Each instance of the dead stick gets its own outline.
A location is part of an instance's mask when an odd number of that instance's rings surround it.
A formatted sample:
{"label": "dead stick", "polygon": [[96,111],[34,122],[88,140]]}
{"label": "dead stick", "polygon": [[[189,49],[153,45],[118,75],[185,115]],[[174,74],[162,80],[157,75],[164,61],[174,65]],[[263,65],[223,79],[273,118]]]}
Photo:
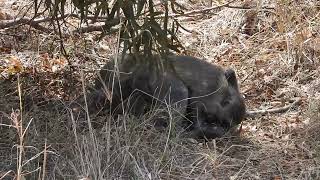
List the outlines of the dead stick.
{"label": "dead stick", "polygon": [[[66,15],[55,17],[57,18],[50,17],[40,18],[34,19],[26,17],[18,18],[19,19],[7,20],[0,20],[0,29],[2,29],[10,27],[16,25],[25,24],[29,24],[32,26],[36,25],[40,23],[46,22],[54,20],[58,20],[63,19],[69,17],[80,18],[78,15],[74,14],[64,14]],[[96,17],[99,19],[104,19],[107,17]],[[94,17],[89,16],[86,18],[91,19]]]}
{"label": "dead stick", "polygon": [[289,110],[291,108],[297,105],[301,102],[302,98],[297,98],[294,102],[288,105],[278,108],[263,110],[247,111],[246,114],[247,117],[252,117],[258,114],[265,115],[263,114],[272,113],[282,113]]}
{"label": "dead stick", "polygon": [[[187,12],[185,12],[182,14],[175,14],[175,13],[167,15],[170,17],[174,17],[173,18],[184,16],[188,16],[196,14],[199,14],[208,13],[206,12],[214,10],[225,7],[234,2],[236,0],[232,0],[232,1],[226,3],[218,6],[201,9],[189,11]],[[156,17],[157,18],[164,18],[164,15],[160,15],[162,16]]]}

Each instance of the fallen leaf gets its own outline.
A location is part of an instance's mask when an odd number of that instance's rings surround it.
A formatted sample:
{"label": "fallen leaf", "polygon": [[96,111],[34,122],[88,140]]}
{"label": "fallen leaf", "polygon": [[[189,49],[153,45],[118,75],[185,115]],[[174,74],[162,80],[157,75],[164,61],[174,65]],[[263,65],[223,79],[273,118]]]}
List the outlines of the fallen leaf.
{"label": "fallen leaf", "polygon": [[19,73],[23,71],[23,67],[21,61],[15,56],[11,56],[8,60],[8,62],[7,73],[12,74],[14,74]]}

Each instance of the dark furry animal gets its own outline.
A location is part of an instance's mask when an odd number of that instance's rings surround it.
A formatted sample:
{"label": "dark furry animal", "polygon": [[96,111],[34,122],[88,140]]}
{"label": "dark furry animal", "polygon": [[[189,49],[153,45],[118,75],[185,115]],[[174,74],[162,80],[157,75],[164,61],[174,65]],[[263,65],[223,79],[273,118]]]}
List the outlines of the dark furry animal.
{"label": "dark furry animal", "polygon": [[[194,137],[201,138],[211,138],[220,137],[233,127],[239,124],[245,116],[245,106],[244,101],[239,91],[235,72],[231,68],[225,71],[220,67],[190,56],[179,56],[171,55],[167,57],[167,64],[169,65],[164,68],[159,68],[160,56],[147,57],[130,55],[126,55],[119,59],[119,65],[115,66],[115,61],[106,64],[102,69],[98,78],[95,83],[95,91],[91,94],[90,98],[92,102],[89,111],[95,111],[105,108],[111,110],[115,115],[127,111],[137,116],[144,114],[152,106],[157,104],[161,107],[166,107],[167,104],[175,105],[176,109],[173,114],[173,117],[184,117],[180,124]],[[166,126],[168,115],[163,115],[156,121],[159,126]],[[117,76],[113,70],[117,66],[119,74]]]}

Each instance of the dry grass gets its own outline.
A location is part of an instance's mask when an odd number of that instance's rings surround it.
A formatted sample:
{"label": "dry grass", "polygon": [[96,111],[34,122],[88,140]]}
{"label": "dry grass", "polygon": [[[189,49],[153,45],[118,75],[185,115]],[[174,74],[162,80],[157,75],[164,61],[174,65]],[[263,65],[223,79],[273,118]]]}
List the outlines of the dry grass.
{"label": "dry grass", "polygon": [[[19,41],[13,36],[3,36],[3,46],[19,49],[19,53],[1,52],[0,62],[15,59],[20,61],[26,72],[20,79],[21,92],[16,77],[0,80],[0,179],[70,179],[239,179],[320,179],[320,140],[319,136],[320,124],[319,94],[320,88],[319,74],[320,53],[319,44],[320,4],[316,1],[255,1],[235,2],[235,4],[258,8],[250,10],[235,8],[224,8],[215,15],[206,15],[193,18],[180,18],[181,23],[191,32],[181,30],[179,35],[189,54],[206,59],[211,62],[235,69],[249,109],[263,109],[282,106],[295,97],[302,97],[303,103],[285,113],[260,116],[244,121],[239,137],[226,137],[203,143],[181,137],[173,128],[159,132],[152,128],[150,121],[152,114],[139,119],[125,115],[116,119],[106,116],[94,117],[80,116],[69,109],[67,102],[83,95],[82,85],[88,84],[93,75],[91,70],[108,60],[117,46],[115,37],[106,37],[99,43],[90,40],[92,35],[88,35],[84,38],[70,38],[65,41],[72,63],[85,72],[84,77],[77,71],[68,71],[63,65],[58,48],[59,42],[51,36],[39,35],[37,31],[26,31],[21,27],[18,36],[26,37]],[[193,3],[185,2],[186,7],[195,9],[208,6],[209,2],[201,1]],[[4,74],[4,69],[11,63],[2,63],[0,73]],[[91,123],[101,124],[96,129],[89,127]],[[30,73],[33,66],[36,70]],[[84,124],[86,128],[79,128]],[[14,33],[8,30],[7,34]]]}

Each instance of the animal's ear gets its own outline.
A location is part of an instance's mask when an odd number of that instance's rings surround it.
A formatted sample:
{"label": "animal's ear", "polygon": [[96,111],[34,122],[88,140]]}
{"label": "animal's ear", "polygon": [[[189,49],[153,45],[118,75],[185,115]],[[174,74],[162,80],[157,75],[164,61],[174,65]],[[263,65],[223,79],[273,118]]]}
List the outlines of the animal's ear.
{"label": "animal's ear", "polygon": [[229,68],[230,69],[226,69],[225,71],[225,75],[227,79],[230,77],[235,77],[236,75],[235,71],[234,70]]}
{"label": "animal's ear", "polygon": [[228,69],[224,71],[226,72],[224,73],[229,85],[232,86],[236,88],[238,88],[238,85],[235,71],[232,69]]}

